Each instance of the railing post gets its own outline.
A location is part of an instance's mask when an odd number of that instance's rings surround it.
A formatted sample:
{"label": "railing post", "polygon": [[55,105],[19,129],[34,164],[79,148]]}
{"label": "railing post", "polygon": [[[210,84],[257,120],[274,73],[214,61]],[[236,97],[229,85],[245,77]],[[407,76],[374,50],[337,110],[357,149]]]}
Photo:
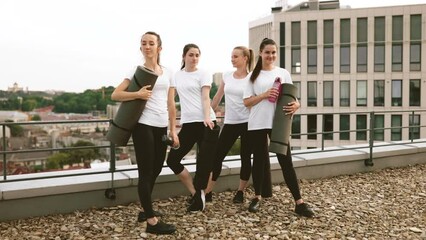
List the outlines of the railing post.
{"label": "railing post", "polygon": [[374,112],[371,112],[370,115],[370,122],[369,139],[369,159],[366,159],[364,163],[366,167],[367,166],[372,166],[374,165],[373,160],[373,155],[374,137],[374,132],[375,126],[374,128],[375,117]]}
{"label": "railing post", "polygon": [[411,142],[413,142],[414,138],[414,128],[410,126],[410,125],[414,125],[414,119],[415,115],[414,113],[416,112],[412,111],[411,118],[411,119],[409,118],[409,137]]}
{"label": "railing post", "polygon": [[110,167],[109,171],[111,172],[111,188],[105,190],[105,197],[112,200],[116,198],[116,193],[114,187],[114,174],[116,170],[116,166],[115,151],[115,144],[110,141]]}
{"label": "railing post", "polygon": [[4,124],[2,125],[3,141],[3,180],[7,180],[7,168],[6,151],[6,125]]}

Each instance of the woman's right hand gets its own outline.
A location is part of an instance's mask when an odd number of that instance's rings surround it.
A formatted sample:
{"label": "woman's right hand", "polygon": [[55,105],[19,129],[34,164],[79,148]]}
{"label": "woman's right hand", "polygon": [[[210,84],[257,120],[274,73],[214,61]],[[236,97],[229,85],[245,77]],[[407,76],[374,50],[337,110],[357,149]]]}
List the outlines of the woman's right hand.
{"label": "woman's right hand", "polygon": [[151,97],[152,93],[152,92],[153,91],[148,89],[152,86],[151,85],[147,85],[143,87],[137,92],[138,97],[143,100],[147,100]]}

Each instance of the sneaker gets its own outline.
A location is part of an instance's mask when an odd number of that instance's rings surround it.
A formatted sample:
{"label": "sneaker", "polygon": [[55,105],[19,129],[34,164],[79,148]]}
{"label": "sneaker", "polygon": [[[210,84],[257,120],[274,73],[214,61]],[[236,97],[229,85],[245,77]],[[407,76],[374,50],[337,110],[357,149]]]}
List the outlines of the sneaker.
{"label": "sneaker", "polygon": [[194,201],[194,199],[195,199],[193,195],[190,195],[186,200],[187,204],[191,205]]}
{"label": "sneaker", "polygon": [[258,211],[260,207],[260,200],[257,198],[253,198],[249,206],[249,212],[254,212],[252,213],[258,212]]}
{"label": "sneaker", "polygon": [[171,234],[175,232],[176,231],[176,227],[174,225],[165,223],[161,221],[158,221],[157,224],[153,225],[149,225],[151,224],[147,223],[146,231],[147,233],[160,234]]}
{"label": "sneaker", "polygon": [[299,215],[304,216],[310,218],[314,216],[315,215],[314,211],[310,208],[308,204],[304,203],[300,204],[297,204],[295,208],[295,212]]}
{"label": "sneaker", "polygon": [[208,192],[210,193],[205,194],[205,201],[208,202],[212,202],[212,192]]}
{"label": "sneaker", "polygon": [[[139,212],[139,213],[137,221],[139,222],[143,222],[147,220],[147,218],[145,214],[145,212]],[[160,217],[164,215],[161,212],[153,210],[154,216],[156,217]]]}
{"label": "sneaker", "polygon": [[233,203],[243,203],[244,201],[244,195],[243,191],[239,190],[238,190],[235,195],[233,199]]}
{"label": "sneaker", "polygon": [[187,210],[188,212],[192,212],[203,211],[205,207],[205,195],[203,190],[199,190],[201,191],[198,191],[194,194],[193,201],[190,206],[189,206]]}

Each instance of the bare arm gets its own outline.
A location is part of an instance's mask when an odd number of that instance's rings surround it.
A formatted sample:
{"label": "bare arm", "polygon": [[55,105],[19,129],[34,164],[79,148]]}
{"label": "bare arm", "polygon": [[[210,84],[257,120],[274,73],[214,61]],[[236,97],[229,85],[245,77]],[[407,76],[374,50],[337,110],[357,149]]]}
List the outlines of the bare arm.
{"label": "bare arm", "polygon": [[204,125],[210,127],[212,130],[214,126],[214,124],[211,120],[210,115],[210,96],[209,98],[210,87],[208,86],[203,86],[202,89],[202,102],[204,118]]}
{"label": "bare arm", "polygon": [[174,145],[172,146],[175,146],[179,145],[179,139],[176,132],[176,115],[175,96],[175,89],[174,87],[170,87],[168,93],[168,97],[167,101],[169,120],[169,136],[173,139]]}
{"label": "bare arm", "polygon": [[224,85],[223,79],[220,83],[220,85],[215,95],[212,100],[211,105],[214,111],[215,109],[215,112],[217,108],[224,95]]}
{"label": "bare arm", "polygon": [[275,88],[270,88],[265,92],[259,95],[252,96],[243,100],[244,104],[247,108],[249,108],[257,104],[263,100],[270,97],[271,96],[275,96],[276,98],[279,94],[279,91]]}
{"label": "bare arm", "polygon": [[115,101],[129,101],[137,99],[147,100],[151,97],[152,91],[147,89],[151,87],[151,85],[149,85],[145,86],[138,91],[134,92],[130,92],[126,91],[128,87],[130,84],[130,80],[126,78],[126,79],[123,80],[121,84],[116,87],[111,96],[111,99]]}

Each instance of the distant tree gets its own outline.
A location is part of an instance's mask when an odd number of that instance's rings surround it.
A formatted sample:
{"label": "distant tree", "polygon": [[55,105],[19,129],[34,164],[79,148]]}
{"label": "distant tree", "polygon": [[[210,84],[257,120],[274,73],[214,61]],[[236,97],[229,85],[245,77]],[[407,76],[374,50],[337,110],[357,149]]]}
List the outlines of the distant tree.
{"label": "distant tree", "polygon": [[60,153],[56,153],[52,155],[47,158],[46,167],[46,169],[62,169],[65,164],[69,162],[70,155],[67,153],[62,152]]}
{"label": "distant tree", "polygon": [[36,114],[32,116],[31,119],[33,121],[41,121],[41,119],[40,115]]}
{"label": "distant tree", "polygon": [[[18,125],[10,125],[7,127],[9,127],[11,134],[11,136],[16,137],[22,137],[24,134],[24,128],[23,130],[22,126]],[[5,122],[14,122],[11,120],[5,120]]]}
{"label": "distant tree", "polygon": [[34,110],[37,106],[37,100],[33,99],[27,99],[25,100],[24,100],[21,107],[22,111],[30,111]]}
{"label": "distant tree", "polygon": [[[87,160],[91,160],[96,159],[100,155],[98,149],[79,149],[75,150],[69,151],[69,159],[68,164],[85,162],[83,161]],[[70,146],[73,147],[91,146],[95,146],[96,145],[88,141],[80,140],[75,143]]]}

